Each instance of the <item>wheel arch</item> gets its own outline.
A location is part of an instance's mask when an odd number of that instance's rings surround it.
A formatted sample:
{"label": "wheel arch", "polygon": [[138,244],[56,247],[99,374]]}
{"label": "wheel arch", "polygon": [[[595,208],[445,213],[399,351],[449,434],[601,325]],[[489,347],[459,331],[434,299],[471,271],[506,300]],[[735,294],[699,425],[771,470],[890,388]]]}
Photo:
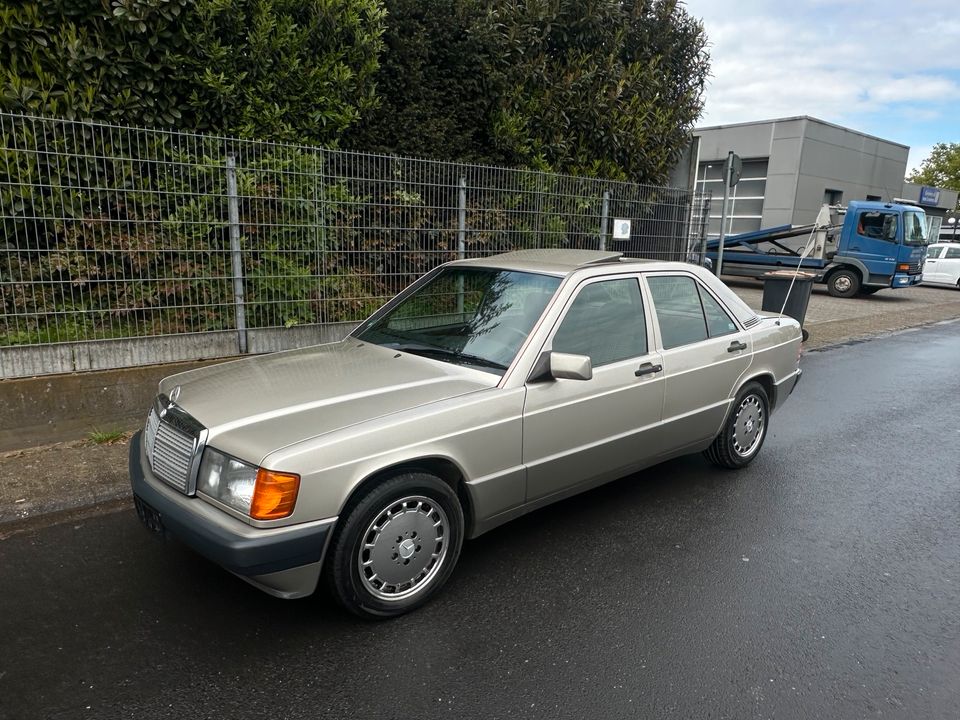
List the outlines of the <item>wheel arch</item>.
{"label": "wheel arch", "polygon": [[776,387],[775,378],[772,372],[766,369],[758,369],[748,376],[741,378],[736,385],[729,397],[729,404],[719,427],[714,435],[714,437],[723,431],[731,414],[734,410],[734,402],[737,396],[746,385],[751,382],[757,382],[763,387],[767,395],[769,408],[771,414],[775,406],[776,398]]}
{"label": "wheel arch", "polygon": [[750,382],[758,382],[765,390],[771,412],[776,406],[776,384],[775,379],[772,373],[768,371],[764,371],[755,374],[745,379],[739,386],[733,396],[734,398],[746,384]]}
{"label": "wheel arch", "polygon": [[472,531],[474,520],[474,512],[469,493],[466,488],[466,475],[461,467],[449,457],[438,455],[430,455],[421,457],[407,459],[387,465],[370,472],[353,486],[338,516],[345,517],[368,489],[377,483],[406,472],[420,472],[435,476],[450,486],[455,492],[463,510],[465,536],[468,537]]}
{"label": "wheel arch", "polygon": [[837,272],[843,270],[853,271],[859,275],[861,286],[871,276],[863,262],[856,258],[842,257],[835,256],[833,260],[833,265],[829,267],[824,275],[824,282],[828,283],[831,276]]}

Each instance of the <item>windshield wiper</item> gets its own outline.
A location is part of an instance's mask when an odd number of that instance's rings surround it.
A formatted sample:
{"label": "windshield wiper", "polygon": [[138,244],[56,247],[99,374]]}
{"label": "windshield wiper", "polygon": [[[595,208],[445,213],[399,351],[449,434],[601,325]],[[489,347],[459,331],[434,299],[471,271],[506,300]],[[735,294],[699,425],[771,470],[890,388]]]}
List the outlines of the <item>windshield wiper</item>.
{"label": "windshield wiper", "polygon": [[465,363],[501,370],[506,370],[508,366],[482,357],[431,345],[416,343],[385,343],[385,347],[413,354],[434,355],[449,359],[454,362],[461,361]]}

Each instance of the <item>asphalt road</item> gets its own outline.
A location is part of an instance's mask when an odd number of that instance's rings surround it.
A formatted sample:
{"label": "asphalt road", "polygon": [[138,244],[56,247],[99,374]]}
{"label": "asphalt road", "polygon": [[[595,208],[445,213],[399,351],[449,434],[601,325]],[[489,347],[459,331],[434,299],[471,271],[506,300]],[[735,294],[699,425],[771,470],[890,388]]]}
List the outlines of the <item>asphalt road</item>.
{"label": "asphalt road", "polygon": [[357,622],[322,597],[287,603],[269,598],[175,544],[156,539],[139,526],[132,509],[33,530],[0,541],[0,717],[5,718],[855,718],[958,718],[960,705],[960,322],[806,355],[804,379],[788,403],[773,416],[769,440],[755,463],[741,473],[720,473],[696,456],[674,461],[533,514],[467,544],[458,569],[443,596],[413,615],[384,623]]}

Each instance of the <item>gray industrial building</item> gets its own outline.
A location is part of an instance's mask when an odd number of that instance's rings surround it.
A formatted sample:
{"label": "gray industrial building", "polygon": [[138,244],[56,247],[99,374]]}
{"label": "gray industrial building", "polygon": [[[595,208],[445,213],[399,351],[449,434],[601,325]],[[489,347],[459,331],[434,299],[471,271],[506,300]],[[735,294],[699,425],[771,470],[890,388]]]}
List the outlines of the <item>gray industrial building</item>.
{"label": "gray industrial building", "polygon": [[785,224],[803,225],[813,222],[822,204],[845,204],[851,200],[891,200],[902,197],[924,205],[930,218],[931,234],[935,239],[945,212],[956,207],[957,193],[904,183],[910,147],[810,117],[800,116],[766,121],[714,126],[694,129],[691,150],[674,172],[673,179],[677,184],[690,186],[695,167],[695,187],[699,191],[712,193],[708,234],[715,237],[719,234],[723,187],[722,169],[729,150],[737,153],[743,160],[741,180],[732,190],[728,211],[727,233],[738,233]]}

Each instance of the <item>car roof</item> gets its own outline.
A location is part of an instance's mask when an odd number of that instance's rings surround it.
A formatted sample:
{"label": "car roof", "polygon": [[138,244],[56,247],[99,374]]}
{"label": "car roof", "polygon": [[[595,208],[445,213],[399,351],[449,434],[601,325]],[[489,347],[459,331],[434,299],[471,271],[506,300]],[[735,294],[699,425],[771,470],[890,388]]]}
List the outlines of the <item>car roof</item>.
{"label": "car roof", "polygon": [[620,267],[624,264],[660,264],[668,267],[677,263],[659,263],[654,260],[623,257],[623,252],[571,249],[530,249],[514,251],[491,256],[455,261],[449,264],[532,272],[562,276],[568,275],[574,271],[584,268],[605,267]]}
{"label": "car roof", "polygon": [[757,313],[711,272],[702,267],[688,263],[624,257],[621,252],[567,249],[535,249],[517,251],[485,257],[453,261],[446,266],[468,266],[529,272],[565,277],[575,272],[591,276],[599,276],[641,268],[645,271],[678,271],[694,274],[713,291],[747,328],[757,323]]}

